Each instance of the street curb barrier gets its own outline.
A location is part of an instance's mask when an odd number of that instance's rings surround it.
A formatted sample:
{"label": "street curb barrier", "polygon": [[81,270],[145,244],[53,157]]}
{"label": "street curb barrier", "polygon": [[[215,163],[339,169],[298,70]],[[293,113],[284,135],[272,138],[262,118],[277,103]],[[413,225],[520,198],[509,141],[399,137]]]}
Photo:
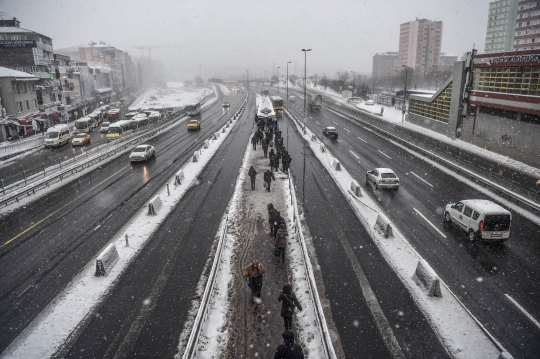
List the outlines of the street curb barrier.
{"label": "street curb barrier", "polygon": [[192,162],[198,162],[200,155],[199,151],[195,151],[192,158]]}
{"label": "street curb barrier", "polygon": [[380,214],[378,214],[377,217],[374,227],[375,230],[386,238],[394,236],[393,235],[393,233],[392,228],[387,220]]}
{"label": "street curb barrier", "polygon": [[317,138],[316,135],[313,134],[311,138],[311,140],[317,142]]}
{"label": "street curb barrier", "polygon": [[118,252],[114,243],[110,243],[98,256],[96,260],[96,270],[95,275],[96,277],[103,276],[107,276],[110,272],[110,271],[119,260],[119,256]]}
{"label": "street curb barrier", "polygon": [[337,171],[340,171],[341,170],[341,166],[339,160],[338,160],[335,158],[334,158],[332,163],[332,167]]}
{"label": "street curb barrier", "polygon": [[362,196],[361,195],[360,186],[357,181],[353,180],[351,183],[351,189],[354,194],[358,197]]}
{"label": "street curb barrier", "polygon": [[321,143],[320,147],[320,151],[322,152],[326,152],[326,148],[324,144]]}
{"label": "street curb barrier", "polygon": [[148,215],[156,215],[162,205],[162,202],[159,196],[160,195],[155,195],[149,203],[148,208]]}
{"label": "street curb barrier", "polygon": [[220,137],[220,133],[219,132],[215,132],[213,135],[213,140],[218,140],[216,139]]}
{"label": "street curb barrier", "polygon": [[423,261],[425,260],[420,260],[412,277],[412,278],[418,286],[424,287],[428,292],[428,296],[433,297],[442,297],[442,293],[440,287],[440,281],[438,277],[434,271]]}
{"label": "street curb barrier", "polygon": [[210,144],[209,141],[210,140],[205,140],[203,147],[204,149],[208,149]]}
{"label": "street curb barrier", "polygon": [[231,123],[227,122],[225,127],[228,128],[229,128],[230,124]]}
{"label": "street curb barrier", "polygon": [[512,355],[510,353],[506,352],[501,352],[498,358],[499,359],[514,359]]}
{"label": "street curb barrier", "polygon": [[226,128],[224,127],[223,127],[221,132],[224,133],[226,132]]}
{"label": "street curb barrier", "polygon": [[181,185],[181,181],[185,178],[183,170],[180,170],[175,176],[175,185]]}

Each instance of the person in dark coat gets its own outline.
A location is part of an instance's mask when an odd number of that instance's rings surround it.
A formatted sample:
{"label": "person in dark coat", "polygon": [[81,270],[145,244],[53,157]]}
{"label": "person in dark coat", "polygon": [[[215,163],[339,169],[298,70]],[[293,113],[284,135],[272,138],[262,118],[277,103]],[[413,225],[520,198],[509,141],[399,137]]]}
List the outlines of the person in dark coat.
{"label": "person in dark coat", "polygon": [[262,140],[262,146],[264,157],[267,158],[268,152],[268,142],[266,140]]}
{"label": "person in dark coat", "polygon": [[[273,172],[278,171],[279,169],[279,158],[277,154],[273,154],[270,158],[270,163],[271,169]],[[274,170],[275,168],[275,171]]]}
{"label": "person in dark coat", "polygon": [[286,173],[287,173],[291,163],[292,159],[291,157],[286,150],[283,150],[282,153],[282,162],[283,172]]}
{"label": "person in dark coat", "polygon": [[274,230],[274,222],[277,217],[278,213],[277,209],[275,209],[272,203],[269,203],[267,206],[268,214],[269,218],[270,230],[270,236],[274,237],[275,239],[275,236],[273,236]]}
{"label": "person in dark coat", "polygon": [[256,260],[246,266],[243,270],[243,275],[252,291],[252,302],[256,302],[258,305],[261,301],[261,293],[263,282],[263,276],[266,271],[262,264]]}
{"label": "person in dark coat", "polygon": [[255,182],[257,173],[253,166],[251,166],[248,172],[249,177],[250,175],[251,185],[251,189],[254,190],[255,188]]}
{"label": "person in dark coat", "polygon": [[271,180],[275,180],[274,174],[269,170],[267,170],[264,174],[264,181],[267,185],[267,191],[270,192],[271,184]]}
{"label": "person in dark coat", "polygon": [[270,149],[269,156],[270,159],[275,153],[274,149],[272,149],[274,148]]}
{"label": "person in dark coat", "polygon": [[287,245],[287,241],[288,233],[285,225],[281,224],[279,228],[275,237],[275,244],[277,255],[277,256],[282,258],[282,263],[286,262],[285,261],[285,250]]}
{"label": "person in dark coat", "polygon": [[275,238],[277,234],[278,229],[282,226],[280,225],[286,226],[286,224],[285,219],[281,216],[279,211],[278,211],[274,220],[274,228],[273,237]]}
{"label": "person in dark coat", "polygon": [[257,135],[255,133],[252,137],[251,142],[253,146],[253,150],[256,150],[257,139]]}
{"label": "person in dark coat", "polygon": [[269,142],[273,140],[273,136],[272,132],[268,131],[265,134],[267,141]]}
{"label": "person in dark coat", "polygon": [[295,295],[292,291],[292,286],[288,283],[283,286],[283,290],[278,298],[278,301],[282,302],[281,315],[284,319],[285,330],[292,330],[292,321],[295,310],[296,307],[300,311],[302,311],[302,307],[298,301]]}
{"label": "person in dark coat", "polygon": [[282,336],[284,340],[283,344],[279,345],[275,352],[274,359],[304,359],[304,354],[302,349],[300,345],[294,343],[294,333],[288,329],[287,331],[283,332]]}

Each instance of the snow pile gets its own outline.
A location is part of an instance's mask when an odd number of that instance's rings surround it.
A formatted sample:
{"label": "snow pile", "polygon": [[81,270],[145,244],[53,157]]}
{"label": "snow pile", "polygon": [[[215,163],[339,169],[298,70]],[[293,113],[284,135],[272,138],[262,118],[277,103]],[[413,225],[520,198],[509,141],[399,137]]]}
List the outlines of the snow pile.
{"label": "snow pile", "polygon": [[230,93],[230,91],[228,87],[223,84],[218,84],[222,93],[226,96],[228,96]]}
{"label": "snow pile", "polygon": [[183,107],[190,104],[200,102],[207,96],[215,92],[215,91],[205,88],[195,91],[191,89],[185,89],[182,87],[172,87],[165,89],[152,89],[145,92],[135,100],[133,104],[129,107],[129,111],[136,111],[137,109],[167,107]]}
{"label": "snow pile", "polygon": [[[181,185],[174,186],[175,180],[174,176],[169,180],[171,196],[168,196],[166,187],[155,193],[161,197],[163,203],[156,216],[147,216],[148,205],[144,206],[115,236],[110,243],[114,243],[117,247],[120,258],[107,277],[95,277],[95,257],[90,261],[72,281],[32,322],[4,351],[0,357],[19,358],[40,358],[51,357],[61,348],[63,344],[77,329],[82,321],[90,316],[97,308],[102,300],[121,278],[122,274],[143,249],[146,243],[191,186],[196,183],[198,176],[217,151],[234,126],[229,126],[224,133],[210,144],[209,148],[202,151],[198,162],[187,162],[183,168],[185,178]],[[125,244],[126,234],[129,239],[129,248]]]}
{"label": "snow pile", "polygon": [[[454,358],[494,358],[499,355],[499,351],[470,315],[448,289],[446,285],[442,285],[442,298],[428,297],[426,292],[416,284],[411,277],[415,271],[418,261],[422,259],[395,226],[390,222],[394,230],[394,236],[386,239],[373,229],[377,219],[377,215],[383,213],[376,200],[364,194],[361,199],[355,196],[349,191],[350,185],[354,179],[343,166],[341,171],[335,171],[332,166],[334,158],[329,152],[320,152],[320,142],[311,141],[313,133],[308,129],[303,136],[313,152],[329,172],[356,214],[387,261],[407,288],[425,315],[444,345]],[[296,124],[300,135],[304,131]]]}

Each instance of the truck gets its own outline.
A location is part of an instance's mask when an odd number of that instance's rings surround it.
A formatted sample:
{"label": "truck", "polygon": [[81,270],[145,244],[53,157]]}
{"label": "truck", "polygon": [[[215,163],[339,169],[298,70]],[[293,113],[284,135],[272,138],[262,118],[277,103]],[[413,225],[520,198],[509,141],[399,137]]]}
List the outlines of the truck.
{"label": "truck", "polygon": [[320,95],[315,95],[309,94],[308,97],[308,102],[309,110],[311,111],[315,110],[320,111],[320,110],[322,106],[322,96]]}

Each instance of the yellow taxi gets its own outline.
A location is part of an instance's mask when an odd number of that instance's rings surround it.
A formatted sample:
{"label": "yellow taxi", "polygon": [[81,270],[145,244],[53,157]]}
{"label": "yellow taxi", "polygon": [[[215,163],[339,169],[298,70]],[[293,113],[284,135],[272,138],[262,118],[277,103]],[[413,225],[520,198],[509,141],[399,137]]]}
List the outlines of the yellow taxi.
{"label": "yellow taxi", "polygon": [[86,144],[90,144],[91,138],[89,134],[87,133],[79,133],[75,135],[72,140],[72,147],[77,146],[83,146]]}
{"label": "yellow taxi", "polygon": [[188,122],[188,126],[187,127],[188,131],[195,130],[200,130],[200,126],[201,126],[200,120],[196,119],[193,119]]}

